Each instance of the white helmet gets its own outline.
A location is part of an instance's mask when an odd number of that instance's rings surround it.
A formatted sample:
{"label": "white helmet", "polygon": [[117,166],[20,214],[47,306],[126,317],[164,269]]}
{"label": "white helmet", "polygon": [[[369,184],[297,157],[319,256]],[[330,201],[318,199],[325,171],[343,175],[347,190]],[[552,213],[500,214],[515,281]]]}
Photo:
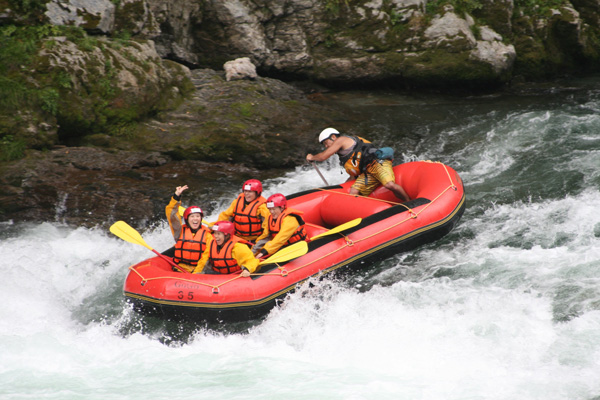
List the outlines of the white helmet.
{"label": "white helmet", "polygon": [[319,143],[324,143],[322,142],[328,139],[334,134],[338,135],[340,134],[337,129],[331,128],[326,128],[320,133],[319,138]]}

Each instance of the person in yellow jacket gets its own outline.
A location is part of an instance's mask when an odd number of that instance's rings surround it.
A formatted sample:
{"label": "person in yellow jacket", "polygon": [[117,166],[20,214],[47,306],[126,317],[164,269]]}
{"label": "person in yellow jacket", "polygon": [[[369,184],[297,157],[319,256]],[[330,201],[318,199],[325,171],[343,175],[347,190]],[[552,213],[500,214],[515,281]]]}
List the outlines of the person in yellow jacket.
{"label": "person in yellow jacket", "polygon": [[188,272],[192,272],[196,267],[201,256],[212,240],[212,236],[210,232],[206,227],[202,225],[203,212],[199,206],[191,206],[186,208],[183,214],[183,224],[179,212],[179,208],[181,204],[181,196],[184,191],[188,189],[187,185],[176,187],[175,192],[165,210],[171,231],[176,242],[173,260],[183,269]]}
{"label": "person in yellow jacket", "polygon": [[393,192],[395,196],[403,201],[409,201],[410,197],[402,187],[396,183],[391,159],[377,159],[375,154],[377,150],[369,141],[356,136],[349,136],[341,135],[335,128],[326,128],[319,134],[319,142],[327,148],[322,152],[315,155],[309,153],[306,157],[306,161],[325,161],[333,155],[338,154],[341,164],[350,176],[348,180],[356,179],[350,190],[349,194],[367,196],[371,193],[380,185]]}
{"label": "person in yellow jacket", "polygon": [[214,238],[202,255],[196,268],[192,273],[217,273],[228,274],[237,272],[241,270],[243,277],[247,277],[258,269],[259,263],[244,240],[239,238],[234,235],[235,231],[234,224],[229,221],[217,221],[212,228]]}
{"label": "person in yellow jacket", "polygon": [[[243,239],[251,242],[255,242],[264,238],[268,235],[267,223],[270,213],[265,205],[266,200],[262,195],[262,184],[259,180],[251,179],[246,181],[242,187],[242,192],[231,204],[228,209],[219,214],[218,221],[230,221],[234,223],[235,231],[235,235]],[[212,227],[213,223],[208,226]]]}
{"label": "person in yellow jacket", "polygon": [[262,241],[257,243],[252,249],[257,258],[263,258],[273,254],[285,246],[307,239],[307,235],[304,222],[301,211],[287,208],[287,200],[285,196],[279,192],[269,197],[266,204],[271,214],[268,221],[269,237]]}

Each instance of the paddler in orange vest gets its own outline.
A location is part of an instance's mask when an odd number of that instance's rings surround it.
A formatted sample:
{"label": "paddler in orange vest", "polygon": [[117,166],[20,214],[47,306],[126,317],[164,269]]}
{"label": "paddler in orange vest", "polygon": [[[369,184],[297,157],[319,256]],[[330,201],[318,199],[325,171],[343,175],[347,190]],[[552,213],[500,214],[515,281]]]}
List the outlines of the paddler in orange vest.
{"label": "paddler in orange vest", "polygon": [[287,200],[285,196],[279,192],[270,196],[267,200],[266,205],[270,212],[270,216],[268,222],[269,233],[270,237],[258,243],[252,248],[257,258],[263,258],[273,254],[283,247],[305,239],[306,241],[307,235],[304,221],[302,217],[302,212],[287,207]]}
{"label": "paddler in orange vest", "polygon": [[[261,195],[263,190],[261,181],[254,179],[250,179],[245,182],[242,187],[242,192],[231,204],[228,209],[219,214],[218,221],[222,221],[227,220],[233,222],[235,227],[235,235],[250,242],[255,242],[267,236],[268,234],[266,225],[270,214],[265,204],[267,200]],[[208,226],[212,227],[213,223]]]}
{"label": "paddler in orange vest", "polygon": [[178,211],[181,204],[181,196],[184,191],[188,189],[187,185],[176,187],[175,192],[165,210],[166,214],[173,236],[176,241],[174,255],[173,259],[180,267],[188,272],[192,272],[196,267],[201,256],[212,240],[212,236],[208,228],[202,225],[203,212],[199,206],[191,206],[186,208],[183,214],[183,225]]}
{"label": "paddler in orange vest", "polygon": [[341,163],[350,176],[348,180],[356,179],[350,190],[350,194],[368,196],[380,185],[393,192],[395,196],[403,201],[411,200],[402,187],[396,183],[391,159],[379,160],[375,154],[377,150],[370,142],[360,137],[340,135],[339,131],[333,128],[326,128],[319,134],[319,142],[327,148],[317,155],[309,154],[305,157],[307,161],[324,161],[333,155],[337,153]]}
{"label": "paddler in orange vest", "polygon": [[213,234],[214,238],[203,254],[194,272],[195,273],[218,273],[227,274],[242,271],[241,276],[246,277],[257,270],[259,263],[244,240],[239,238],[234,235],[235,231],[234,224],[229,221],[218,221],[212,227]]}

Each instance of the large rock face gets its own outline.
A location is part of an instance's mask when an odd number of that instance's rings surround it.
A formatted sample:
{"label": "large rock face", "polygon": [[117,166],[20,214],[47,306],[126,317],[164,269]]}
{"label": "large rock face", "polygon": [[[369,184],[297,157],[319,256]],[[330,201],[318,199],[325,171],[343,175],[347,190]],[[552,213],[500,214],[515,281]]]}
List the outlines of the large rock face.
{"label": "large rock face", "polygon": [[45,14],[53,25],[74,25],[81,26],[91,31],[97,31],[105,34],[111,32],[114,26],[114,15],[115,5],[109,0],[71,0],[68,2],[49,2],[47,5],[47,10]]}
{"label": "large rock face", "polygon": [[69,78],[69,85],[62,89],[57,111],[57,121],[60,126],[63,138],[105,131],[108,124],[132,122],[152,112],[166,108],[168,103],[181,99],[181,91],[190,75],[189,70],[185,67],[170,61],[163,61],[158,55],[152,41],[123,41],[118,45],[99,37],[93,47],[87,48],[61,37],[49,38],[39,54],[37,61],[37,71],[45,75],[66,74]]}
{"label": "large rock face", "polygon": [[[5,154],[6,143],[27,148],[44,149],[56,144],[73,144],[79,138],[90,134],[103,132],[115,135],[124,134],[141,119],[167,109],[176,107],[192,89],[189,69],[182,65],[160,57],[151,41],[139,39],[133,40],[112,40],[103,36],[88,36],[82,31],[64,27],[52,29],[31,27],[18,28],[8,27],[2,38],[2,56],[0,65],[8,90],[2,94],[0,120],[0,138],[6,138],[0,146],[0,160],[15,158]],[[33,41],[30,37],[38,35],[40,39]]]}
{"label": "large rock face", "polygon": [[[157,41],[160,55],[183,61],[191,65],[220,69],[227,60],[249,56],[262,74],[307,77],[331,84],[382,81],[399,84],[445,86],[469,85],[476,87],[482,84],[496,85],[509,81],[515,74],[533,78],[538,74],[544,77],[550,68],[556,71],[573,69],[573,53],[584,56],[580,60],[591,66],[598,58],[594,40],[598,33],[598,6],[589,1],[577,0],[557,8],[539,7],[530,9],[515,7],[513,0],[484,0],[470,3],[473,9],[460,11],[449,5],[437,8],[423,0],[395,0],[329,1],[303,0],[268,2],[256,0],[184,1],[144,0],[156,24],[142,34]],[[542,59],[534,70],[531,58]],[[527,22],[518,20],[529,15]],[[558,32],[567,34],[559,38]],[[538,44],[531,47],[528,41]],[[524,62],[517,62],[522,55]]]}
{"label": "large rock face", "polygon": [[[577,71],[582,66],[590,70],[598,70],[600,26],[600,6],[596,0],[558,0],[547,6],[544,2],[523,2],[516,6],[514,0],[490,0],[431,2],[424,0],[356,0],[351,2],[339,0],[284,0],[273,2],[258,0],[124,0],[117,2],[106,0],[49,0],[45,6],[27,14],[27,18],[44,18],[52,23],[82,26],[90,32],[113,35],[122,32],[154,41],[159,55],[193,67],[220,69],[226,61],[248,56],[262,75],[301,77],[315,79],[328,84],[344,83],[349,84],[382,81],[400,85],[464,86],[499,85],[518,75],[528,78],[546,77],[552,74]],[[21,22],[26,17],[9,6],[18,0],[0,0],[0,20]]]}

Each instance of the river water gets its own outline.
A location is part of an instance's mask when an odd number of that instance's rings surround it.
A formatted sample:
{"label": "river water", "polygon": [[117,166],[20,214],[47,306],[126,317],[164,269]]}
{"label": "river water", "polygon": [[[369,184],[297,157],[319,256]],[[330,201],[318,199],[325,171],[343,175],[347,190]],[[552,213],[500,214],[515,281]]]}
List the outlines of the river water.
{"label": "river water", "polygon": [[[122,286],[128,266],[152,255],[146,248],[120,240],[104,229],[77,228],[57,223],[27,224],[11,221],[0,223],[0,399],[408,399],[539,399],[600,400],[600,98],[600,80],[588,79],[513,93],[464,97],[378,93],[330,93],[322,101],[347,110],[348,119],[339,122],[338,128],[374,133],[387,144],[395,144],[397,162],[422,159],[441,161],[455,168],[464,180],[467,194],[467,209],[457,228],[442,240],[342,277],[331,276],[303,287],[262,320],[232,325],[176,324],[137,315],[123,301]],[[265,193],[289,193],[323,185],[315,171],[305,166],[265,182]],[[162,251],[173,244],[168,227],[164,224],[147,228],[142,234],[148,244]],[[346,179],[334,162],[319,166],[330,184]],[[235,197],[236,187],[219,201],[223,207]]]}

